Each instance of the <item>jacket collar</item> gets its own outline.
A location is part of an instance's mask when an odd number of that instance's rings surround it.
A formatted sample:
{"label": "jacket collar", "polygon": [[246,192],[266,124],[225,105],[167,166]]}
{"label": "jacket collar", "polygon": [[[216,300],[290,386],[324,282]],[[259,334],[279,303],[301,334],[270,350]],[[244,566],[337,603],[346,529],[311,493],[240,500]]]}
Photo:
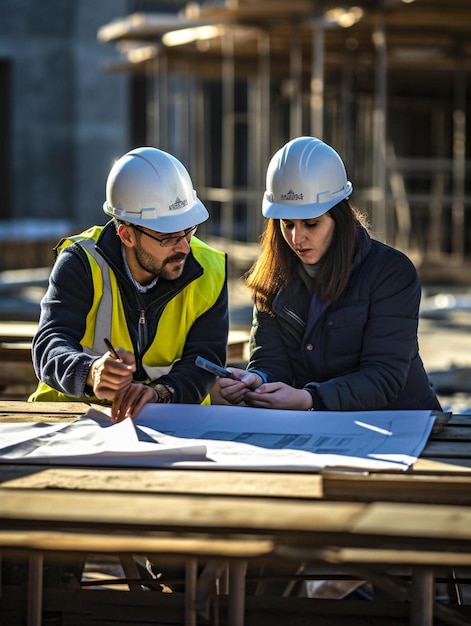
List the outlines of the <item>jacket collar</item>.
{"label": "jacket collar", "polygon": [[[128,278],[125,271],[122,255],[122,244],[120,239],[116,232],[114,223],[111,219],[104,227],[97,241],[96,248],[120,279],[132,284]],[[195,258],[191,250],[190,251],[181,276],[173,281],[166,281],[162,279],[157,282],[162,283],[171,283],[174,288],[178,291],[182,289],[187,284],[202,275],[203,269],[199,262]]]}

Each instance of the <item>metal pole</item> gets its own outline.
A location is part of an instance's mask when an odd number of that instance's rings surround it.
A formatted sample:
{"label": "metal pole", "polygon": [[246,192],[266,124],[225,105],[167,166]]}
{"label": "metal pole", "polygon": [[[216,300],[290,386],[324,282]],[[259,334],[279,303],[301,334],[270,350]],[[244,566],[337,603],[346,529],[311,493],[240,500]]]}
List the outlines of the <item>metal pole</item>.
{"label": "metal pole", "polygon": [[41,626],[42,622],[43,567],[43,556],[40,554],[35,554],[29,557],[28,591],[27,622],[27,626]]}
{"label": "metal pole", "polygon": [[[461,60],[455,72],[455,102],[453,116],[453,188],[452,215],[452,250],[458,261],[464,260],[465,236],[465,194],[466,142],[466,74]],[[458,58],[462,58],[460,54]]]}
{"label": "metal pole", "polygon": [[386,96],[387,74],[387,59],[386,36],[384,0],[381,0],[376,28],[373,34],[373,40],[376,50],[376,89],[373,125],[374,133],[373,138],[374,146],[373,153],[374,157],[373,164],[373,171],[375,195],[373,217],[373,228],[377,237],[384,241],[388,241],[388,232],[386,214]]}
{"label": "metal pole", "polygon": [[311,77],[311,94],[310,98],[311,108],[311,132],[312,136],[322,139],[323,135],[324,81],[324,24],[320,18],[313,19],[313,30]]}
{"label": "metal pole", "polygon": [[292,39],[290,50],[290,139],[297,137],[302,135],[302,91],[301,87],[302,69],[302,60],[301,37],[299,23],[297,22],[293,24]]}
{"label": "metal pole", "polygon": [[197,577],[197,558],[191,558],[186,561],[185,566],[185,626],[196,626],[197,622],[196,611],[196,599]]}
{"label": "metal pole", "polygon": [[229,198],[221,207],[221,235],[232,240],[234,229],[234,174],[235,140],[234,117],[235,71],[234,48],[234,34],[230,28],[223,38],[222,83],[222,153],[221,157],[222,163],[222,187],[228,192]]}
{"label": "metal pole", "polygon": [[245,600],[245,584],[247,565],[247,561],[235,561],[229,565],[229,590],[228,613],[228,618],[227,622],[228,626],[244,626]]}
{"label": "metal pole", "polygon": [[156,108],[158,118],[155,125],[154,136],[155,145],[162,149],[169,150],[169,137],[168,128],[169,120],[168,116],[169,96],[169,81],[167,67],[167,52],[163,52],[159,56],[156,62],[156,75],[154,79],[154,102],[153,106]]}
{"label": "metal pole", "polygon": [[[258,78],[258,119],[257,119],[259,152],[258,150],[258,162],[256,166],[256,188],[263,186],[258,204],[258,209],[255,213],[255,219],[249,220],[248,229],[248,241],[256,241],[263,229],[263,217],[260,209],[261,199],[263,193],[265,189],[265,173],[271,156],[270,152],[271,148],[270,140],[271,136],[270,131],[270,115],[271,103],[270,92],[271,78],[270,73],[271,69],[270,64],[270,39],[267,33],[260,31],[258,35]],[[253,200],[252,198],[248,200],[252,206]]]}
{"label": "metal pole", "polygon": [[434,573],[432,569],[415,568],[412,573],[411,592],[410,626],[433,626],[434,584]]}

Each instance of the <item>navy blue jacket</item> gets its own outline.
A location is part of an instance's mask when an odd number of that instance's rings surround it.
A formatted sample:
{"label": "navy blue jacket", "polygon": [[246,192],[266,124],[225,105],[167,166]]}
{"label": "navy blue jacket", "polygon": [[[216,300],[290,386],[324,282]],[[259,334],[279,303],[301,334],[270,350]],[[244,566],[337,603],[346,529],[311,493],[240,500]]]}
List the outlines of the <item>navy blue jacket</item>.
{"label": "navy blue jacket", "polygon": [[347,288],[338,304],[323,303],[311,293],[301,275],[297,275],[288,286],[277,294],[273,304],[274,316],[255,310],[251,338],[251,356],[248,368],[264,372],[268,382],[282,381],[294,387],[307,389],[313,397],[313,408],[317,410],[344,411],[393,410],[442,410],[430,384],[419,354],[417,333],[421,287],[417,272],[411,261],[400,251],[374,240],[363,230]]}

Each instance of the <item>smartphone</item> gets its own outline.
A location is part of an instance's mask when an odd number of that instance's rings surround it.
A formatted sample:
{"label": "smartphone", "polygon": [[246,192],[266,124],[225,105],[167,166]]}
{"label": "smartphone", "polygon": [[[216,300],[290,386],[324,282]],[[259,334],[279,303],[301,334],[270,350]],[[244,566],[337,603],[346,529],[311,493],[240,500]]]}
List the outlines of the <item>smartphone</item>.
{"label": "smartphone", "polygon": [[233,378],[234,380],[235,376],[230,371],[198,355],[195,360],[195,364],[199,367],[219,377]]}

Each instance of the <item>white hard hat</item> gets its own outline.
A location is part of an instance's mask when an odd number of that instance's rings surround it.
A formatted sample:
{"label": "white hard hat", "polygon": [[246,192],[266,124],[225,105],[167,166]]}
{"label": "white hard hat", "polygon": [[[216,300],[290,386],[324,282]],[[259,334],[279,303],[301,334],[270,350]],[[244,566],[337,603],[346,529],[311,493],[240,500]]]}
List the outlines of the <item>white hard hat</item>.
{"label": "white hard hat", "polygon": [[307,219],[320,216],[351,194],[353,188],[352,183],[348,181],[344,164],[335,150],[317,138],[311,137],[299,137],[289,142],[272,157],[267,170],[265,192],[262,205],[262,212],[265,217],[281,219]]}
{"label": "white hard hat", "polygon": [[126,222],[147,227],[152,230],[164,233],[178,232],[199,224],[208,219],[209,214],[202,202],[198,199],[188,172],[179,160],[164,151],[151,147],[141,147],[130,151],[115,162],[108,176],[106,187],[106,200],[102,208],[106,214]]}

